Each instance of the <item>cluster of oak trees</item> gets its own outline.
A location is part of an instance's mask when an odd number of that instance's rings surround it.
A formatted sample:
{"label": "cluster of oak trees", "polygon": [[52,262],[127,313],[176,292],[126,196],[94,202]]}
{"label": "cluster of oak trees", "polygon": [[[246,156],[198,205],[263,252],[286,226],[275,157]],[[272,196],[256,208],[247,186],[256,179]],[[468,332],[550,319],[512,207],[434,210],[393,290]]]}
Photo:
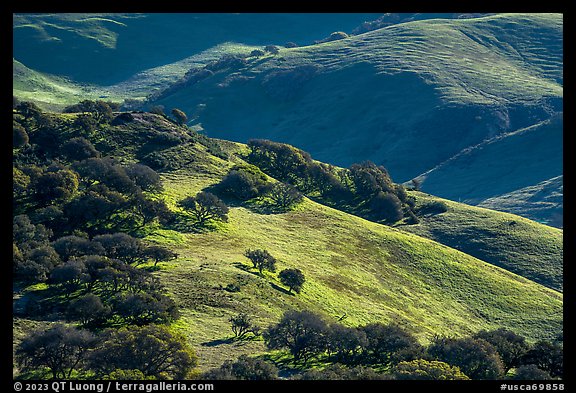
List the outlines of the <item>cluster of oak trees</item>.
{"label": "cluster of oak trees", "polygon": [[262,169],[266,173],[281,181],[293,186],[308,196],[320,198],[323,202],[336,206],[341,209],[378,221],[393,223],[405,218],[414,223],[418,220],[414,212],[414,200],[408,196],[403,186],[393,183],[386,169],[369,161],[352,165],[348,168],[336,168],[330,165],[314,161],[308,153],[289,145],[260,139],[254,139],[247,142],[251,152],[247,157],[248,161]]}
{"label": "cluster of oak trees", "polygon": [[[489,331],[483,330],[471,336],[456,338],[435,336],[429,345],[423,347],[408,329],[396,324],[371,323],[363,326],[351,327],[335,322],[328,322],[320,315],[307,311],[288,311],[278,323],[267,328],[261,333],[268,348],[288,351],[294,364],[305,370],[312,360],[333,364],[322,370],[311,370],[300,373],[294,378],[305,379],[379,379],[490,380],[496,379],[541,380],[563,378],[563,348],[561,336],[555,341],[541,340],[531,345],[524,337],[504,328]],[[205,379],[278,379],[278,370],[274,364],[264,358],[253,359],[242,356],[236,362],[229,361],[203,375]],[[232,326],[253,326],[251,319],[244,314],[231,319]]]}
{"label": "cluster of oak trees", "polygon": [[[166,225],[175,219],[166,204],[157,196],[162,189],[160,175],[142,163],[125,163],[104,155],[85,137],[98,128],[107,126],[114,118],[111,105],[101,101],[84,101],[65,110],[70,113],[81,112],[68,121],[50,116],[31,103],[14,101],[14,132],[15,138],[13,154],[13,270],[15,282],[19,285],[43,284],[46,289],[25,295],[14,311],[29,319],[70,321],[79,328],[61,323],[52,323],[49,328],[32,332],[22,340],[16,351],[16,360],[22,372],[35,378],[46,376],[54,378],[101,377],[184,378],[196,364],[196,357],[182,338],[175,335],[162,326],[178,317],[177,307],[157,278],[150,273],[157,264],[178,257],[173,251],[160,245],[145,242],[138,237],[142,230],[149,225]],[[150,268],[144,269],[138,266],[146,263]]]}

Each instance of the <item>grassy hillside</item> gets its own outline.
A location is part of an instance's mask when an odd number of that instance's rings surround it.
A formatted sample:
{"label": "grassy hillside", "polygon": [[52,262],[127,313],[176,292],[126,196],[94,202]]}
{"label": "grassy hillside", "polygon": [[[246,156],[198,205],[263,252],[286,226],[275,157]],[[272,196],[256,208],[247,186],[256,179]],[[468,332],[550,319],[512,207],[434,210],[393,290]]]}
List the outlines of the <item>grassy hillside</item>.
{"label": "grassy hillside", "polygon": [[[151,226],[146,229],[146,240],[168,246],[180,255],[175,261],[160,263],[160,270],[154,273],[166,287],[183,315],[171,327],[185,335],[199,355],[201,370],[216,366],[241,354],[263,353],[265,349],[262,341],[231,341],[229,317],[245,311],[262,327],[275,323],[286,310],[305,309],[317,312],[334,321],[345,313],[345,324],[355,326],[377,321],[398,323],[413,331],[424,344],[436,334],[462,336],[484,329],[505,327],[525,336],[531,341],[555,337],[562,329],[562,293],[424,237],[365,220],[305,199],[303,203],[287,213],[266,215],[252,205],[229,202],[231,206],[228,223],[215,224],[211,230],[192,230]],[[161,196],[172,210],[179,210],[178,201],[220,181],[232,166],[242,162],[241,154],[247,147],[236,143],[210,140],[193,134],[156,115],[134,113],[132,120],[124,124],[103,127],[91,137],[98,150],[127,162],[144,159],[153,153],[168,159],[162,173],[164,188]],[[293,267],[301,269],[307,280],[301,294],[290,295],[274,273],[257,274],[243,254],[247,248],[263,248],[279,259],[278,269]],[[541,226],[534,224],[535,232],[526,231],[516,241],[534,244],[541,239]],[[22,337],[24,329],[41,324],[17,318],[14,323],[15,337]],[[465,222],[461,219],[452,229],[466,234]],[[159,144],[159,140],[173,142],[178,135],[181,141],[171,147]],[[16,304],[23,293],[42,289],[35,286],[15,294]],[[240,287],[239,293],[226,291],[228,283]],[[551,237],[550,242],[561,248],[561,237]],[[69,122],[76,115],[60,115]],[[473,213],[462,213],[472,220]]]}
{"label": "grassy hillside", "polygon": [[243,43],[250,45],[283,44],[290,41],[306,45],[323,38],[336,30],[349,31],[365,21],[377,18],[380,14],[295,14],[199,13],[109,14],[56,13],[52,14],[14,14],[13,19],[14,43],[14,56],[17,60],[38,71],[70,77],[77,81],[103,85],[116,84],[148,69],[173,63],[227,42]]}
{"label": "grassy hillside", "polygon": [[431,239],[523,276],[554,289],[561,291],[563,286],[563,231],[514,215],[487,209],[470,206],[454,202],[419,192],[409,193],[416,197],[416,210],[420,209],[432,203],[442,203],[447,207],[447,211],[442,213],[435,212],[427,213],[423,211],[419,223],[415,225],[400,225],[399,229]]}
{"label": "grassy hillside", "polygon": [[[225,341],[232,336],[227,319],[241,311],[253,315],[257,323],[265,326],[277,320],[284,311],[291,309],[309,309],[322,313],[331,321],[346,313],[346,323],[353,326],[378,321],[394,321],[413,328],[424,343],[434,334],[463,335],[474,331],[504,326],[534,339],[548,335],[552,336],[561,325],[562,295],[514,274],[432,241],[364,220],[307,200],[294,211],[283,214],[260,214],[242,205],[231,209],[229,222],[216,232],[185,234],[166,231],[151,235],[152,239],[171,245],[180,253],[180,258],[158,274],[183,310],[184,318],[175,325],[186,334],[197,349],[202,360],[202,367],[214,366],[237,355],[265,349],[260,341],[242,345]],[[257,275],[242,253],[248,248],[265,248],[280,260],[279,269],[294,267],[301,269],[307,278],[304,291],[296,296],[288,295],[274,274]],[[185,170],[164,176],[168,200],[174,201],[195,193],[219,179],[211,173],[198,173]],[[222,289],[229,284],[240,285],[241,291],[233,294]]]}
{"label": "grassy hillside", "polygon": [[[562,19],[560,14],[505,14],[465,20],[434,19],[399,24],[345,39],[299,48],[281,49],[279,55],[248,59],[248,66],[229,75],[224,71],[164,98],[159,103],[193,112],[201,105],[202,111],[197,120],[211,136],[243,141],[251,137],[263,137],[292,144],[311,152],[318,159],[346,166],[353,162],[368,159],[384,164],[397,180],[404,181],[428,170],[461,151],[503,131],[529,126],[550,116],[542,103],[557,109],[562,96]],[[220,116],[225,106],[227,116]]]}
{"label": "grassy hillside", "polygon": [[[516,196],[514,204],[519,204],[518,200],[535,203],[545,198],[546,193],[537,193],[533,191],[529,199],[515,194],[515,190],[536,186],[538,183],[545,182],[557,192],[562,190],[558,188],[558,182],[547,182],[563,174],[563,122],[562,115],[560,114],[544,122],[487,140],[460,153],[417,178],[422,181],[422,189],[429,193],[450,199],[472,204],[479,204],[491,198],[489,207],[498,208],[498,196],[513,193],[507,199]],[[535,206],[531,210],[524,205],[524,209],[516,212],[528,210],[538,211],[534,217],[549,221],[551,217]],[[555,207],[561,209],[562,201],[556,199]],[[504,204],[499,210],[511,211]],[[552,215],[559,211],[549,210]]]}

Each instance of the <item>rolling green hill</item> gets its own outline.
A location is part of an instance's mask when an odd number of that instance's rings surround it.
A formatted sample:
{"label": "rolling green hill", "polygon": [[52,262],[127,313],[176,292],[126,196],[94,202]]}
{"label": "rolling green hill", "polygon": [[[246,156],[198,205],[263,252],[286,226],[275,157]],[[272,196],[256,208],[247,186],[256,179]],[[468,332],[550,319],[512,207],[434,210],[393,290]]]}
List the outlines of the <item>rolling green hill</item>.
{"label": "rolling green hill", "polygon": [[[15,56],[14,94],[24,99],[33,98],[48,108],[60,108],[76,99],[79,89],[88,97],[115,100],[129,99],[127,107],[136,108],[149,95],[151,104],[180,108],[189,114],[190,124],[203,128],[208,135],[243,142],[254,137],[289,143],[311,152],[319,160],[343,166],[368,159],[385,166],[397,181],[406,181],[425,173],[429,175],[422,189],[440,196],[473,204],[487,203],[490,208],[513,212],[556,226],[561,225],[561,197],[551,205],[537,185],[561,175],[562,123],[538,129],[548,149],[534,149],[534,131],[521,133],[562,111],[563,79],[562,14],[499,14],[460,20],[457,14],[386,14],[373,23],[361,24],[377,15],[363,14],[19,14],[13,18]],[[492,177],[491,165],[462,172],[447,163],[460,163],[452,157],[473,157],[486,140],[501,141],[488,147],[483,157],[491,163],[515,165],[531,160],[539,165],[537,171],[508,171],[506,176]],[[190,76],[226,55],[241,56],[246,62],[234,67],[223,66],[192,82]],[[354,32],[358,35],[319,44],[311,44],[336,30]],[[280,45],[277,55],[249,56],[252,50],[267,44]],[[292,48],[281,47],[288,40],[303,46]],[[515,148],[514,163],[507,154]],[[361,33],[365,28],[384,27]],[[452,175],[463,181],[457,186]],[[52,75],[66,75],[66,81]],[[509,133],[511,138],[499,139]]]}
{"label": "rolling green hill", "polygon": [[[200,356],[200,368],[204,370],[245,353],[261,353],[265,350],[262,341],[232,342],[228,319],[239,312],[247,312],[263,328],[277,321],[284,311],[295,309],[307,309],[320,313],[331,321],[346,313],[345,323],[354,326],[378,321],[389,322],[394,321],[410,329],[426,344],[434,334],[462,336],[484,329],[506,327],[532,340],[555,337],[562,328],[562,293],[476,258],[456,249],[405,231],[375,223],[305,199],[303,203],[287,213],[266,215],[249,204],[230,203],[229,221],[218,225],[211,231],[182,231],[157,227],[149,228],[145,239],[170,247],[180,255],[177,260],[162,264],[156,273],[180,309],[182,316],[172,327],[184,334]],[[177,202],[220,181],[232,166],[243,162],[244,145],[224,141],[190,140],[171,147],[162,147],[147,141],[151,134],[164,133],[181,134],[184,130],[156,115],[134,113],[132,121],[102,129],[94,142],[99,149],[128,162],[146,157],[153,152],[172,158],[161,174],[165,186],[161,196],[172,210],[179,210]],[[545,241],[541,237],[549,228],[514,216],[473,208],[450,202],[449,227],[471,243],[468,220],[474,220],[478,230],[487,231],[508,222],[513,217],[519,222],[518,237],[511,239],[517,247],[539,243],[532,251],[544,256],[552,249],[561,249],[562,238],[554,233]],[[243,255],[247,248],[263,248],[279,259],[278,268],[293,267],[301,269],[307,278],[303,291],[297,295],[288,294],[275,274],[266,272],[260,277]],[[431,233],[442,226],[426,218],[416,227]],[[494,254],[503,253],[497,249],[510,246],[503,237],[494,241]],[[30,325],[30,321],[16,319],[17,338],[23,333],[19,329]],[[556,262],[542,258],[539,262],[552,269]],[[225,291],[229,283],[239,286],[240,292]],[[523,265],[535,262],[527,259]]]}
{"label": "rolling green hill", "polygon": [[397,226],[399,229],[428,238],[523,276],[554,289],[562,291],[563,285],[563,230],[540,224],[519,216],[471,206],[442,199],[419,192],[410,192],[416,199],[416,208],[420,209],[428,204],[440,202],[447,206],[447,211],[442,213],[423,213],[418,224]]}
{"label": "rolling green hill", "polygon": [[[281,49],[279,55],[248,58],[247,65],[239,69],[224,70],[198,82],[173,91],[154,102],[170,107],[176,106],[195,114],[193,123],[200,125],[211,136],[242,141],[256,137],[286,142],[309,151],[320,160],[344,166],[367,159],[383,164],[397,180],[405,181],[435,168],[451,158],[490,139],[509,133],[516,136],[506,140],[507,149],[515,149],[516,163],[501,149],[486,149],[486,158],[495,163],[515,165],[528,160],[540,164],[536,172],[518,170],[509,176],[490,177],[494,172],[478,166],[477,171],[462,172],[463,183],[455,182],[448,170],[445,177],[431,175],[423,188],[435,194],[473,204],[501,194],[481,195],[499,190],[507,194],[562,174],[562,122],[538,129],[541,137],[546,140],[547,149],[538,149],[533,133],[520,131],[549,120],[556,112],[562,111],[562,17],[558,14],[504,14],[464,20],[433,19],[403,23],[340,40],[299,48]],[[546,222],[554,222],[544,212],[531,214],[532,208],[515,210]],[[498,200],[493,200],[492,207],[498,209]],[[478,185],[465,191],[466,184]]]}
{"label": "rolling green hill", "polygon": [[50,14],[13,14],[14,58],[34,70],[46,73],[68,76],[76,81],[104,86],[119,83],[143,71],[176,62],[228,42],[251,45],[282,44],[292,41],[300,45],[306,45],[323,38],[336,30],[349,31],[365,21],[377,18],[379,14],[347,13],[339,14],[210,13],[154,13],[150,14],[134,13],[107,13],[103,14],[69,13],[54,13]]}

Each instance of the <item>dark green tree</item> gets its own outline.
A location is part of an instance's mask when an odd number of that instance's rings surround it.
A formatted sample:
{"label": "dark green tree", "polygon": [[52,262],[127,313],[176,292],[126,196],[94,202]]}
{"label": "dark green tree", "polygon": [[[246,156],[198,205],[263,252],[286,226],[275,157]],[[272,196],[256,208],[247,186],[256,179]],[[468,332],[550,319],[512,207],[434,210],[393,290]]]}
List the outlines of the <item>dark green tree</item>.
{"label": "dark green tree", "polygon": [[385,193],[380,191],[374,196],[370,202],[370,209],[372,216],[379,220],[384,220],[391,223],[398,221],[403,218],[402,204],[398,197],[392,193]]}
{"label": "dark green tree", "polygon": [[177,258],[178,254],[164,247],[156,245],[152,245],[145,248],[143,252],[145,257],[152,259],[154,262],[154,267],[160,262],[166,262]]}
{"label": "dark green tree", "polygon": [[300,292],[305,281],[305,277],[301,270],[293,268],[294,269],[286,269],[282,270],[279,274],[279,278],[281,282],[285,285],[289,287],[289,292],[291,293],[293,289],[296,293],[300,293]]}
{"label": "dark green tree", "polygon": [[518,380],[551,380],[552,378],[549,373],[539,368],[534,364],[530,364],[528,365],[523,365],[516,368],[514,375],[509,379]]}
{"label": "dark green tree", "polygon": [[477,333],[473,336],[476,338],[484,339],[495,347],[502,361],[504,368],[504,375],[511,369],[519,366],[529,349],[529,345],[523,336],[520,336],[511,331],[504,328],[498,328],[500,329],[488,331],[484,330]]}
{"label": "dark green tree", "polygon": [[229,209],[224,202],[219,199],[216,195],[208,192],[200,192],[194,197],[188,197],[181,201],[180,201],[179,205],[191,213],[196,219],[197,226],[204,226],[209,220],[227,221]]}
{"label": "dark green tree", "polygon": [[127,324],[141,326],[151,324],[161,324],[170,322],[176,319],[179,315],[177,307],[175,303],[171,298],[159,293],[150,291],[146,292],[142,292],[122,294],[117,295],[113,302],[112,312],[118,316]]}
{"label": "dark green tree", "polygon": [[423,359],[408,361],[404,361],[397,364],[393,373],[396,379],[401,380],[470,380],[457,366],[452,366],[444,362],[434,360],[430,361]]}
{"label": "dark green tree", "polygon": [[13,147],[18,148],[18,147],[22,147],[29,143],[29,137],[25,129],[18,123],[14,123],[13,126]]}
{"label": "dark green tree", "polygon": [[138,328],[133,327],[118,329],[110,329],[105,335],[99,346],[91,353],[89,361],[92,369],[96,371],[97,376],[107,375],[116,370],[140,370],[146,377],[151,376],[161,379],[186,379],[190,372],[197,365],[197,358],[194,352],[186,343],[185,338],[170,332],[166,327],[158,325],[150,325]]}
{"label": "dark green tree", "polygon": [[269,190],[266,195],[269,199],[273,207],[280,210],[287,210],[302,201],[303,196],[294,186],[280,182],[276,182]]}
{"label": "dark green tree", "polygon": [[186,113],[179,109],[175,108],[171,111],[172,116],[175,118],[177,124],[180,125],[184,125],[187,123],[188,119]]}
{"label": "dark green tree", "polygon": [[68,316],[73,320],[78,320],[82,325],[87,326],[92,325],[105,320],[111,311],[109,307],[104,305],[100,297],[92,293],[87,294],[78,298],[71,302],[68,308]]}
{"label": "dark green tree", "polygon": [[413,359],[406,359],[405,353],[411,356],[422,348],[414,335],[405,329],[395,324],[390,324],[386,325],[379,323],[372,323],[360,328],[366,334],[366,344],[364,348],[363,354],[366,360],[370,363],[389,365],[402,360],[411,360]]}
{"label": "dark green tree", "polygon": [[70,161],[79,161],[90,158],[99,156],[99,153],[90,141],[83,137],[77,137],[69,140],[62,145],[60,152],[65,157]]}
{"label": "dark green tree", "polygon": [[502,362],[498,353],[493,345],[482,339],[467,337],[462,339],[446,338],[435,338],[427,350],[428,354],[435,360],[439,360],[460,368],[461,371],[471,379],[489,380],[498,379],[503,375],[504,369]]}
{"label": "dark green tree", "polygon": [[276,272],[276,259],[266,250],[259,249],[253,250],[250,249],[246,250],[244,255],[253,263],[254,268],[257,268],[262,275],[264,269],[272,272]]}
{"label": "dark green tree", "polygon": [[318,315],[308,311],[288,311],[283,316],[279,323],[267,329],[263,334],[266,345],[270,349],[288,349],[296,361],[303,360],[305,364],[314,357],[326,351],[327,345],[328,326],[324,320]]}
{"label": "dark green tree", "polygon": [[563,347],[561,343],[544,340],[540,340],[534,344],[522,359],[521,364],[524,365],[528,365],[532,364],[549,373],[553,377],[558,377],[562,378],[564,373],[563,368]]}
{"label": "dark green tree", "polygon": [[96,343],[95,337],[90,332],[69,327],[62,324],[58,324],[46,330],[37,330],[25,337],[16,350],[16,359],[20,367],[25,371],[30,371],[39,369],[45,367],[50,371],[53,379],[70,379],[72,372],[81,367],[86,359],[89,351]]}
{"label": "dark green tree", "polygon": [[145,247],[140,239],[131,236],[125,233],[120,232],[118,233],[99,235],[93,238],[93,242],[99,243],[104,250],[104,255],[110,258],[116,259],[128,264],[138,265],[145,261],[145,255],[144,251]]}
{"label": "dark green tree", "polygon": [[266,175],[260,171],[257,167],[252,166],[248,167],[239,167],[231,170],[222,180],[218,185],[218,189],[224,194],[231,195],[243,201],[251,199],[260,196],[265,193],[269,184]]}
{"label": "dark green tree", "polygon": [[278,46],[272,45],[267,45],[266,47],[265,45],[264,51],[268,52],[272,54],[278,54],[280,49]]}
{"label": "dark green tree", "polygon": [[230,318],[229,321],[231,324],[231,328],[236,338],[243,339],[248,333],[252,333],[257,337],[260,333],[260,328],[252,323],[252,318],[248,314],[244,313],[239,313],[239,314]]}
{"label": "dark green tree", "polygon": [[201,378],[207,380],[274,380],[278,379],[278,368],[270,362],[260,359],[252,358],[242,354],[235,362],[227,361],[219,368],[210,370],[204,373]]}

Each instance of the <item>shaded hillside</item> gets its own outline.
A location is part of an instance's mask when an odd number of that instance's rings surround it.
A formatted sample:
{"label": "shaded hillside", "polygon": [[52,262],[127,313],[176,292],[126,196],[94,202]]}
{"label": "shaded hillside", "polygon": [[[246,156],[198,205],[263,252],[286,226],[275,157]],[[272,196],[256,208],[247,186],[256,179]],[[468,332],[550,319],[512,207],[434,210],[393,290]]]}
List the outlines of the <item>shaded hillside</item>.
{"label": "shaded hillside", "polygon": [[[399,24],[345,39],[301,48],[281,49],[279,55],[248,58],[245,66],[239,69],[225,70],[163,98],[157,103],[181,107],[192,114],[202,110],[196,120],[210,135],[242,141],[250,137],[263,137],[292,144],[311,152],[318,159],[345,166],[365,158],[384,164],[396,179],[404,181],[432,168],[464,149],[502,132],[529,126],[550,116],[551,111],[560,110],[562,91],[562,19],[560,15],[535,15],[513,14],[463,20],[426,20]],[[226,116],[221,115],[222,108],[226,108]]]}
{"label": "shaded hillside", "polygon": [[[546,222],[552,222],[554,215],[562,212],[562,182],[553,181],[563,174],[563,124],[562,113],[547,121],[490,139],[463,151],[418,178],[422,183],[422,190],[446,198],[476,205],[487,203],[484,206],[528,216]],[[550,193],[554,193],[553,199],[546,201]]]}
{"label": "shaded hillside", "polygon": [[560,176],[541,182],[533,186],[529,186],[512,192],[487,199],[480,203],[479,206],[491,209],[495,209],[520,215],[556,227],[563,228],[563,176]]}
{"label": "shaded hillside", "polygon": [[280,45],[292,41],[300,45],[306,45],[325,37],[336,30],[350,31],[364,21],[377,18],[380,14],[231,14],[212,14],[166,13],[144,14],[14,14],[13,19],[14,43],[14,58],[27,66],[42,72],[68,76],[76,81],[104,85],[115,84],[147,69],[170,64],[227,42],[234,42],[255,45],[275,44]]}

